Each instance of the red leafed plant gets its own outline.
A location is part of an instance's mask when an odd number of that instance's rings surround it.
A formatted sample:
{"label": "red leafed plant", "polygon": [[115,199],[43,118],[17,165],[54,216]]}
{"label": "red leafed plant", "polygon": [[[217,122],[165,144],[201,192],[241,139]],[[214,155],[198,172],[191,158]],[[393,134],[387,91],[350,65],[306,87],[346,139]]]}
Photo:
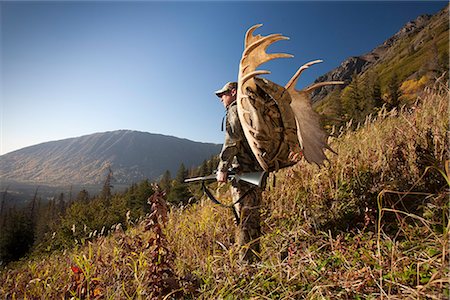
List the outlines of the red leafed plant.
{"label": "red leafed plant", "polygon": [[82,269],[76,265],[72,265],[70,267],[73,273],[71,277],[71,283],[68,289],[66,296],[72,295],[76,295],[78,298],[82,299],[86,298],[93,299],[102,299],[103,295],[102,289],[99,284],[99,281],[95,279],[90,280],[88,289],[88,281]]}
{"label": "red leafed plant", "polygon": [[160,297],[166,295],[172,291],[180,289],[180,284],[178,279],[173,272],[173,264],[175,257],[173,253],[167,248],[167,241],[162,229],[167,221],[168,209],[165,199],[166,193],[160,189],[157,185],[154,185],[155,193],[147,200],[151,207],[151,212],[147,220],[147,224],[145,225],[145,229],[154,232],[148,241],[148,246],[151,251],[149,267],[151,272],[148,284],[151,294],[157,297]]}

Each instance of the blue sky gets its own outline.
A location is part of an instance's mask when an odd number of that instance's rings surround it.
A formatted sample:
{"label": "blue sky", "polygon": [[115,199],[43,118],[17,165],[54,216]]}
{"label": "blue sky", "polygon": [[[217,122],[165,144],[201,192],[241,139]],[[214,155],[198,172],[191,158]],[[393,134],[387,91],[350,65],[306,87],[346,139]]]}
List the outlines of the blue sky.
{"label": "blue sky", "polygon": [[221,143],[224,137],[219,127],[225,110],[213,93],[226,82],[237,79],[238,65],[243,48],[243,40],[246,30],[254,24],[264,24],[255,33],[262,34],[281,33],[291,38],[270,47],[268,52],[284,52],[293,54],[295,58],[274,60],[263,67],[273,72],[267,78],[283,86],[302,64],[311,60],[323,59],[324,63],[315,66],[304,73],[297,87],[302,88],[312,83],[314,79],[336,67],[346,58],[366,53],[397,32],[404,24],[422,14],[435,14],[449,2],[432,1],[398,2],[337,1],[243,2],[238,1],[160,2],[151,1],[121,2],[62,1],[42,2],[1,1],[1,60],[1,95],[0,154],[39,143],[112,130],[127,129],[175,136],[201,142]]}

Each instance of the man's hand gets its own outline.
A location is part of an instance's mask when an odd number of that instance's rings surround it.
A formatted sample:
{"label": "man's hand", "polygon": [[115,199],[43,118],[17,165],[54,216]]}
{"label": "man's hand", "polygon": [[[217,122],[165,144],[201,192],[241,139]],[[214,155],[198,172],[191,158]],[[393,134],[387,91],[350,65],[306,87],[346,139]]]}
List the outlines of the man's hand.
{"label": "man's hand", "polygon": [[219,171],[216,174],[216,180],[219,182],[227,182],[227,178],[228,176],[227,172]]}

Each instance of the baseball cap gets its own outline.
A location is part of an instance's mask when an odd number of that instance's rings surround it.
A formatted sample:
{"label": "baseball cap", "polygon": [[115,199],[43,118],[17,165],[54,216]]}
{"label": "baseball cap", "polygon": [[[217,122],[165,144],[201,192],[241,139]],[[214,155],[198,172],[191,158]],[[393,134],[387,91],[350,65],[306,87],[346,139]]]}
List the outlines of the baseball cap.
{"label": "baseball cap", "polygon": [[237,82],[228,82],[219,90],[215,91],[215,94],[219,97],[221,97],[222,94],[233,89],[237,89]]}

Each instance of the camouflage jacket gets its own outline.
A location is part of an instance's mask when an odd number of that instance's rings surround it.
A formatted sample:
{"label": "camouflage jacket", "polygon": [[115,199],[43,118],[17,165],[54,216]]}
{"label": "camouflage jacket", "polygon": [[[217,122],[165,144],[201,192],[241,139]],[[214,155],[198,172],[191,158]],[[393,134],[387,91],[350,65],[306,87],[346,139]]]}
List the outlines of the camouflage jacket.
{"label": "camouflage jacket", "polygon": [[262,170],[253,153],[246,139],[238,116],[237,107],[237,102],[235,101],[228,106],[226,116],[226,126],[225,139],[222,150],[219,156],[220,160],[218,167],[218,171],[227,171],[230,167],[237,168],[242,172],[247,172],[260,171]]}

